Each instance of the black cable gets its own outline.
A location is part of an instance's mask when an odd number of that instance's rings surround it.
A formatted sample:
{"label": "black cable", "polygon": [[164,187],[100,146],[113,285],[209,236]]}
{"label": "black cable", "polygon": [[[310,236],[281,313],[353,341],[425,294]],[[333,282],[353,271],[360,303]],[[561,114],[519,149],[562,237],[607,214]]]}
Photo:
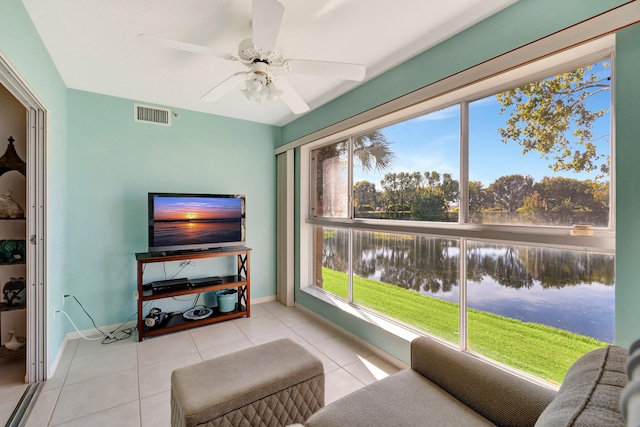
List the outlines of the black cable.
{"label": "black cable", "polygon": [[74,299],[79,305],[87,316],[89,317],[95,329],[102,333],[104,335],[108,337],[110,335],[104,332],[99,328],[97,326],[94,320],[89,314],[83,306],[75,296],[71,295]]}
{"label": "black cable", "polygon": [[195,297],[188,297],[192,299],[180,299],[176,297],[171,297],[173,300],[181,302],[187,302],[191,301],[195,298],[197,298],[197,293]]}
{"label": "black cable", "polygon": [[201,294],[199,293],[198,293],[196,298],[195,299],[193,306],[190,308],[193,309],[197,306],[197,303]]}
{"label": "black cable", "polygon": [[116,328],[109,334],[106,333],[99,328],[97,326],[92,316],[88,313],[84,307],[76,297],[72,295],[65,295],[65,297],[72,296],[85,313],[90,319],[95,329],[102,333],[104,337],[101,344],[109,344],[130,338],[137,329],[137,325],[131,328],[122,329],[121,331],[124,335],[122,337],[118,338],[113,335],[116,332],[132,319],[137,313],[132,314],[125,322]]}
{"label": "black cable", "polygon": [[104,345],[109,344],[120,341],[125,340],[130,338],[137,329],[137,326],[133,326],[135,327],[123,329],[122,331],[124,335],[122,337],[118,338],[114,336],[112,338],[108,336],[105,336],[101,343]]}
{"label": "black cable", "polygon": [[[120,331],[124,334],[122,337],[118,338],[113,335],[116,332],[138,314],[135,312],[123,323],[112,331],[111,332],[112,337],[106,335],[102,342],[103,345],[109,344],[120,341],[130,338],[133,334],[139,327],[136,325],[130,328],[125,328]],[[148,305],[149,301],[147,301],[143,306],[143,310]]]}
{"label": "black cable", "polygon": [[111,330],[111,334],[115,333],[117,331],[121,328],[127,323],[134,317],[138,314],[136,313],[138,312],[134,313],[123,323],[112,331]]}

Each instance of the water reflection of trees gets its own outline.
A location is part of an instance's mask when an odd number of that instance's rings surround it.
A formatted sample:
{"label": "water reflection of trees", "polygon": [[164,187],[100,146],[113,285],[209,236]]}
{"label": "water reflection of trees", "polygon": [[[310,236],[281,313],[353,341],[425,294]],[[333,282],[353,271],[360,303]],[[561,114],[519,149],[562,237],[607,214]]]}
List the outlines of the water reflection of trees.
{"label": "water reflection of trees", "polygon": [[526,265],[522,263],[520,250],[514,246],[501,247],[497,245],[490,249],[486,245],[480,246],[469,244],[467,252],[467,280],[475,282],[481,282],[484,276],[489,276],[498,283],[506,287],[517,289],[523,288],[528,289],[533,286],[533,279]]}
{"label": "water reflection of trees", "polygon": [[[582,284],[600,283],[606,285],[614,285],[614,259],[613,255],[564,250],[469,242],[467,249],[467,281],[480,282],[489,278],[503,286],[515,289],[530,289],[537,281],[545,288],[560,288]],[[416,291],[425,291],[434,293],[451,291],[458,283],[459,250],[457,240],[395,234],[353,231],[353,271],[355,275],[368,278],[379,275],[378,280]],[[346,273],[348,262],[348,230],[325,229],[323,266]]]}

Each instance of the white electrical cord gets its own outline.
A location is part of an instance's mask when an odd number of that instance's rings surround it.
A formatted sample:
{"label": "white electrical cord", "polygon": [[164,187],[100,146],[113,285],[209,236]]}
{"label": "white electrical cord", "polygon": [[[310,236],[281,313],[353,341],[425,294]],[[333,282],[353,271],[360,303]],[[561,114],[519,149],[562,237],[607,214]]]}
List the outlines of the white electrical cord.
{"label": "white electrical cord", "polygon": [[90,341],[104,339],[105,335],[103,334],[102,336],[95,338],[89,338],[83,335],[77,327],[70,317],[66,312],[61,310],[57,310],[57,313],[61,313],[64,314],[76,330],[80,335],[80,336],[86,340]]}
{"label": "white electrical cord", "polygon": [[[175,279],[179,273],[180,274],[187,266],[195,266],[196,264],[194,261],[190,260],[186,261],[184,261],[180,263],[180,268],[171,278],[171,279]],[[163,270],[164,268],[165,263],[163,261]],[[165,278],[166,276],[166,269],[165,271]]]}

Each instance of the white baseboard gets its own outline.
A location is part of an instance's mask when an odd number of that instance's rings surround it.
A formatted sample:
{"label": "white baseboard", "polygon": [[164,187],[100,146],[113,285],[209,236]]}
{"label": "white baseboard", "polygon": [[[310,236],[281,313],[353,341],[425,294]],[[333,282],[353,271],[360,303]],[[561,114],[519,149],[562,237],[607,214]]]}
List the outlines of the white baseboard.
{"label": "white baseboard", "polygon": [[53,377],[63,354],[69,341],[68,333],[64,338],[62,343],[53,361],[49,364],[49,368],[47,372],[47,380]]}
{"label": "white baseboard", "polygon": [[[49,367],[48,378],[50,378],[54,375],[63,354],[70,340],[71,341],[80,338],[84,335],[86,337],[97,337],[101,335],[94,327],[90,329],[69,332],[65,336],[63,342],[54,359]],[[137,326],[137,320],[127,322],[123,325],[119,324],[100,326],[100,329],[106,331],[111,331],[119,327],[122,329],[131,328]],[[277,300],[274,294],[273,296],[269,296],[251,299],[251,304],[259,304]]]}
{"label": "white baseboard", "polygon": [[[66,334],[58,352],[49,367],[47,378],[51,378],[54,375],[63,354],[70,340],[71,341],[80,338],[84,335],[86,337],[97,337],[101,334],[94,328],[78,331],[73,331]],[[100,326],[100,329],[106,331],[111,331],[121,326],[121,329],[131,328],[137,326],[137,320],[132,320],[123,325],[119,324]],[[257,298],[251,298],[251,304],[259,304],[277,300],[276,299],[276,295]]]}
{"label": "white baseboard", "polygon": [[251,298],[250,301],[252,305],[255,304],[259,304],[276,300],[276,296],[274,295],[272,296],[270,296],[258,298]]}
{"label": "white baseboard", "polygon": [[[82,338],[82,335],[89,338],[95,338],[101,336],[102,334],[94,328],[83,330],[70,332],[65,336],[65,340],[71,340],[75,339]],[[106,331],[111,331],[117,328],[122,329],[132,328],[137,326],[137,320],[132,320],[134,321],[129,321],[124,324],[118,324],[99,326],[100,329]]]}
{"label": "white baseboard", "polygon": [[[69,342],[76,339],[82,338],[82,334],[86,337],[93,338],[101,336],[101,334],[95,328],[85,329],[86,330],[68,332],[65,336],[61,345],[52,363],[50,364],[48,372],[47,379],[51,378],[54,375],[57,368]],[[132,328],[137,326],[137,320],[129,321],[124,324],[117,324],[100,326],[100,329],[106,331],[112,331],[118,328],[119,330],[123,329]]]}

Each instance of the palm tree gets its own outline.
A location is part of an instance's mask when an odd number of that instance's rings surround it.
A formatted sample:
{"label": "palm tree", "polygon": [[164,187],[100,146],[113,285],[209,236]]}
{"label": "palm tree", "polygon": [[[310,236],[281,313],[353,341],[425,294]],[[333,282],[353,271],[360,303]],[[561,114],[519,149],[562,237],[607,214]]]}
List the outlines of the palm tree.
{"label": "palm tree", "polygon": [[381,172],[386,170],[392,166],[396,158],[395,154],[391,151],[390,146],[392,142],[387,141],[383,133],[379,130],[375,130],[363,135],[354,138],[354,156],[359,162],[363,171],[370,172],[370,171]]}
{"label": "palm tree", "polygon": [[[353,138],[353,148],[354,158],[360,165],[363,171],[373,171],[378,172],[386,170],[391,167],[396,157],[389,147],[393,142],[389,142],[380,130],[376,130]],[[332,158],[347,157],[349,152],[348,140],[326,146],[314,151],[313,159],[316,170],[316,191],[315,216],[323,217],[323,185],[324,179],[323,162]],[[316,227],[314,237],[314,285],[322,288],[322,264],[324,231],[322,227]]]}

